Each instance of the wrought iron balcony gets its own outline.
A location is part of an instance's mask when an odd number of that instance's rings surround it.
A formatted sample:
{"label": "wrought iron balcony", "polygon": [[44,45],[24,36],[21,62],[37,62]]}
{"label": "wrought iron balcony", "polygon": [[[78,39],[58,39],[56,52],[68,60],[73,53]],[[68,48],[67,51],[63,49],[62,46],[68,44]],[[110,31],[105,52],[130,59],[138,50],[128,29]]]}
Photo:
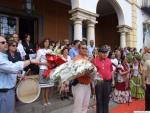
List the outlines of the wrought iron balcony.
{"label": "wrought iron balcony", "polygon": [[142,0],[142,7],[141,7],[143,11],[144,11],[150,15],[150,0]]}

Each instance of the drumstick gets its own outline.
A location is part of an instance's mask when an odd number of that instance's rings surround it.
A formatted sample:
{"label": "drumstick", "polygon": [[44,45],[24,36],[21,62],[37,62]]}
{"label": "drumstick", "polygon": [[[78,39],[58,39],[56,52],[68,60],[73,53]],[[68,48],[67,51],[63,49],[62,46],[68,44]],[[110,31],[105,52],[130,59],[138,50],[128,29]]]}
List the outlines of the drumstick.
{"label": "drumstick", "polygon": [[18,76],[20,79],[17,80],[19,80],[16,85],[15,88],[17,88],[18,84],[23,80],[24,80],[24,76],[25,76],[29,73],[31,69],[28,69],[28,71],[26,71],[22,77],[23,77],[23,78],[22,80],[20,75],[20,77]]}
{"label": "drumstick", "polygon": [[31,70],[32,69],[28,69],[25,73],[24,76],[27,76]]}

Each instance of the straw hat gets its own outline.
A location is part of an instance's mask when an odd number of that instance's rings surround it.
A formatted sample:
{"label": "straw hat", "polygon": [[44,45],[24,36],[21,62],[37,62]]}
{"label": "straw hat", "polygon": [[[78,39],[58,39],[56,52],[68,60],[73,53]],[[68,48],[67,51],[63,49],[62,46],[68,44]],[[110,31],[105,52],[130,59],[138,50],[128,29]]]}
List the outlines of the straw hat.
{"label": "straw hat", "polygon": [[20,101],[24,103],[31,103],[35,101],[39,96],[40,94],[40,89],[41,91],[40,86],[38,80],[32,78],[28,78],[28,79],[21,81],[18,85],[16,90],[17,96]]}

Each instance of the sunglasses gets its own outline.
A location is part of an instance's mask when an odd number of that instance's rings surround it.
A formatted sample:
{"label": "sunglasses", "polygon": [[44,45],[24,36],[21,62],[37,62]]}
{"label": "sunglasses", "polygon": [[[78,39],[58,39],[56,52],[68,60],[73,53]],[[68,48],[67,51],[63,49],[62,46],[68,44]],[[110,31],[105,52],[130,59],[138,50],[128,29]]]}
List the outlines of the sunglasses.
{"label": "sunglasses", "polygon": [[10,45],[13,47],[17,47],[17,45]]}
{"label": "sunglasses", "polygon": [[4,45],[5,43],[6,45],[6,41],[4,41],[0,42],[0,43]]}

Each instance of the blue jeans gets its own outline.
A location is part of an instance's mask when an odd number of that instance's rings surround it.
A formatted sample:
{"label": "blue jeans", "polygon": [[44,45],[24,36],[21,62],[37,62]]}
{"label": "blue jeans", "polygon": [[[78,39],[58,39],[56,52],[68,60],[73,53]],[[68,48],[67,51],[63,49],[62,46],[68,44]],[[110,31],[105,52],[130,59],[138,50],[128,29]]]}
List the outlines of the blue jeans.
{"label": "blue jeans", "polygon": [[0,113],[13,113],[14,112],[15,102],[15,92],[12,88],[11,90],[8,90],[8,92],[0,92]]}

